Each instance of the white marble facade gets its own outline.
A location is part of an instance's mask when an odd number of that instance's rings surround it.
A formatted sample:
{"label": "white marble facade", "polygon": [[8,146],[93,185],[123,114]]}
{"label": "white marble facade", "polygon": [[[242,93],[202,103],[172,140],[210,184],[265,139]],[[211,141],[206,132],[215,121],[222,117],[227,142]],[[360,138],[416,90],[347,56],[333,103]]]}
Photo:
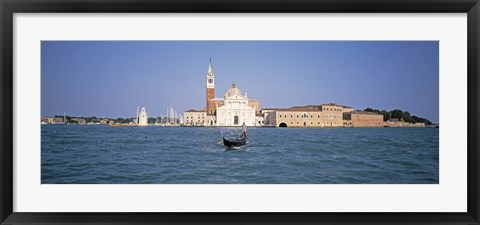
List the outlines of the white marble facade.
{"label": "white marble facade", "polygon": [[249,99],[241,94],[241,91],[237,88],[235,83],[233,83],[231,88],[225,93],[224,98],[224,105],[217,108],[216,112],[216,116],[217,126],[241,126],[244,122],[248,126],[255,126],[256,120],[256,112],[254,108],[249,106]]}

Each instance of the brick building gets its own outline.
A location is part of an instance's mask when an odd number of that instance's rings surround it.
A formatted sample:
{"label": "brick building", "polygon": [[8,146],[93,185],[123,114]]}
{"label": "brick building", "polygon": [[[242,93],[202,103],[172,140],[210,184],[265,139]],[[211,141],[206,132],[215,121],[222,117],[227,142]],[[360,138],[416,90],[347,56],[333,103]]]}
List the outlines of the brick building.
{"label": "brick building", "polygon": [[350,120],[350,124],[347,126],[356,127],[383,127],[384,125],[384,120],[383,115],[371,112],[352,111],[347,113],[350,114],[351,119]]}
{"label": "brick building", "polygon": [[[343,127],[343,113],[352,111],[351,107],[339,105],[332,103],[328,103],[330,104],[315,105],[297,106],[286,108],[266,109],[266,110],[270,116],[265,118],[265,124],[275,124],[276,127]],[[274,121],[271,120],[274,118]]]}

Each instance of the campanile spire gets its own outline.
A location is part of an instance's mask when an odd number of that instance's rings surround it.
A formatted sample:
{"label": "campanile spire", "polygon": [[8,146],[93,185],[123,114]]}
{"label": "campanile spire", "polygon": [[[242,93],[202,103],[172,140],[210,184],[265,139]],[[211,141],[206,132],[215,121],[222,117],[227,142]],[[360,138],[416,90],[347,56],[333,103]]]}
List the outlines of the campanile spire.
{"label": "campanile spire", "polygon": [[212,73],[213,75],[212,62],[211,64],[211,59],[210,57],[208,72],[208,74]]}

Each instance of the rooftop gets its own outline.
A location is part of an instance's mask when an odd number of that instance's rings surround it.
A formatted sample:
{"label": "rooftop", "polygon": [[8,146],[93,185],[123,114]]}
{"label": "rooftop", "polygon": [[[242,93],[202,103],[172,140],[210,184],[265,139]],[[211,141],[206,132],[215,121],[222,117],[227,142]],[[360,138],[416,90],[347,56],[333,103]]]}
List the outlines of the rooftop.
{"label": "rooftop", "polygon": [[190,109],[184,112],[205,112],[208,110],[204,109],[200,110],[192,109]]}
{"label": "rooftop", "polygon": [[352,108],[347,106],[338,105],[334,103],[326,103],[328,104],[317,105],[313,105],[297,106],[293,106],[289,108],[266,108],[266,110],[270,110],[285,111],[322,111],[321,108],[323,106],[336,106],[346,108]]}
{"label": "rooftop", "polygon": [[317,106],[292,106],[294,107],[286,108],[276,108],[277,111],[321,111],[319,107]]}
{"label": "rooftop", "polygon": [[323,104],[321,105],[330,106],[334,106],[346,108],[352,108],[352,107],[341,105],[339,105],[335,103],[325,103],[327,104]]}
{"label": "rooftop", "polygon": [[350,114],[361,114],[376,115],[382,115],[380,114],[379,114],[372,112],[356,111],[351,111],[353,112],[347,112]]}
{"label": "rooftop", "polygon": [[228,97],[235,95],[241,96],[241,92],[240,89],[237,88],[236,83],[237,82],[233,82],[231,88],[227,90],[227,91],[224,96],[225,98]]}

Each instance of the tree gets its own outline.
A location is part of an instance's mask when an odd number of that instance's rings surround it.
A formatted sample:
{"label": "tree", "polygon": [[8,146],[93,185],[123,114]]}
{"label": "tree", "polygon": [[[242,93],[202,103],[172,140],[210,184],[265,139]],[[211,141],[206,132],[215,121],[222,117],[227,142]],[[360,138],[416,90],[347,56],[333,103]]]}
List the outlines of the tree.
{"label": "tree", "polygon": [[375,113],[380,114],[380,110],[377,109],[367,108],[363,111],[367,112],[371,112]]}
{"label": "tree", "polygon": [[403,111],[402,118],[405,122],[410,122],[411,121],[410,118],[410,113],[408,111],[405,111],[404,113]]}
{"label": "tree", "polygon": [[423,123],[427,125],[432,125],[432,122],[425,118],[418,117],[414,116],[412,116],[412,118],[414,117],[416,121],[416,123]]}
{"label": "tree", "polygon": [[[398,119],[401,121],[403,121],[411,123],[424,123],[427,125],[432,125],[432,122],[425,118],[423,118],[413,115],[413,116],[407,111],[403,111],[399,109],[392,110],[392,111],[381,110],[374,109],[369,107],[364,110],[366,112],[372,112],[383,115],[385,121],[392,119]],[[345,115],[344,113],[344,117],[345,119]]]}
{"label": "tree", "polygon": [[414,116],[411,117],[411,122],[413,123],[417,123],[418,119],[418,117],[414,115]]}
{"label": "tree", "polygon": [[133,121],[135,119],[131,118],[127,118],[125,119],[120,117],[114,120],[116,124],[117,123],[129,123]]}
{"label": "tree", "polygon": [[391,118],[395,119],[399,119],[403,118],[403,111],[398,109],[396,109],[390,112],[391,115]]}
{"label": "tree", "polygon": [[148,123],[150,124],[154,124],[155,123],[157,119],[152,117],[148,118]]}
{"label": "tree", "polygon": [[94,116],[90,117],[86,117],[84,118],[86,122],[87,123],[91,123],[91,122],[95,123],[99,123],[100,121],[100,119]]}
{"label": "tree", "polygon": [[384,121],[386,121],[390,119],[390,113],[385,110],[383,110],[379,113],[383,115]]}

